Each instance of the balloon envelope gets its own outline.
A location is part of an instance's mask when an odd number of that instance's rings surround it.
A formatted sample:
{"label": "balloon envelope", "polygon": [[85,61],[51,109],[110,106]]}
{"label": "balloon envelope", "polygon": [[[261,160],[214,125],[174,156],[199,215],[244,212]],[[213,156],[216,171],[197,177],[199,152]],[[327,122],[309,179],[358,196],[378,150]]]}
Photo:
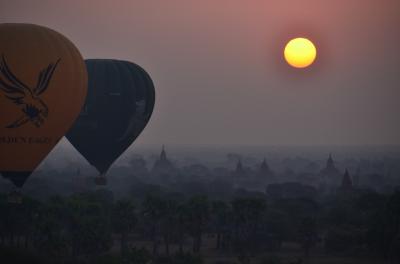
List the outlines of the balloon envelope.
{"label": "balloon envelope", "polygon": [[21,187],[29,176],[69,129],[79,114],[84,103],[87,89],[87,72],[82,56],[74,45],[60,33],[44,27],[30,24],[0,24],[0,171],[3,176],[10,179],[16,186]]}
{"label": "balloon envelope", "polygon": [[135,64],[126,61],[99,59],[91,59],[85,61],[87,66],[88,76],[88,94],[85,105],[79,117],[72,128],[66,136],[72,144],[100,173],[104,174],[112,164],[133,142],[139,135],[147,124],[150,118],[154,107],[155,99],[154,85],[150,77],[142,68]]}

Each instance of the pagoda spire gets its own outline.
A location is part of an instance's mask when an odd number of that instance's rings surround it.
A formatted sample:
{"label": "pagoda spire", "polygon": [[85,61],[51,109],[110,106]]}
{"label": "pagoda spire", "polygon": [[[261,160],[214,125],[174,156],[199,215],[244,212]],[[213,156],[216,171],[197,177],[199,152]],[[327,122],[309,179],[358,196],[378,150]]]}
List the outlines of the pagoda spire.
{"label": "pagoda spire", "polygon": [[242,159],[239,159],[236,166],[236,172],[243,172],[243,166],[241,160]]}
{"label": "pagoda spire", "polygon": [[351,178],[347,169],[346,168],[342,181],[341,188],[344,190],[349,190],[353,188],[353,183]]}
{"label": "pagoda spire", "polygon": [[330,152],[329,155],[326,165],[326,168],[334,168],[335,166],[332,156],[332,155]]}
{"label": "pagoda spire", "polygon": [[174,170],[174,166],[173,165],[169,160],[166,153],[165,147],[163,144],[162,149],[159,158],[154,164],[152,171],[153,172],[158,173],[162,173],[171,172]]}
{"label": "pagoda spire", "polygon": [[167,160],[167,155],[166,154],[165,147],[166,146],[162,145],[162,150],[160,156],[160,160],[165,161]]}
{"label": "pagoda spire", "polygon": [[260,167],[260,171],[269,171],[270,169],[267,162],[265,157],[264,156],[263,162],[262,162]]}

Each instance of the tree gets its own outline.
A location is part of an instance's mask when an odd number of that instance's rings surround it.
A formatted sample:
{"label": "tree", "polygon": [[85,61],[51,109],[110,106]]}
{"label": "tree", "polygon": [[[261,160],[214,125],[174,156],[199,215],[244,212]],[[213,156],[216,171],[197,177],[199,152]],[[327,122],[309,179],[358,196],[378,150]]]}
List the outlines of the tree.
{"label": "tree", "polygon": [[150,195],[145,198],[142,204],[142,214],[145,221],[147,222],[150,229],[150,235],[153,245],[152,255],[157,255],[158,247],[158,236],[160,233],[161,218],[162,218],[166,207],[165,202],[162,198],[157,196]]}
{"label": "tree", "polygon": [[305,217],[307,218],[303,218],[301,222],[298,230],[299,234],[299,241],[304,251],[304,253],[305,257],[309,257],[310,253],[310,249],[315,246],[318,241],[317,222],[315,218],[309,217]]}
{"label": "tree", "polygon": [[92,201],[81,195],[76,195],[67,200],[68,216],[68,229],[69,239],[72,249],[73,256],[83,255],[87,256],[107,251],[111,248],[113,240],[112,239],[112,227],[108,212],[105,206],[99,203]]}
{"label": "tree", "polygon": [[186,203],[179,203],[177,209],[177,236],[179,247],[179,253],[183,255],[183,246],[185,238],[185,237],[188,227],[189,212],[188,207]]}
{"label": "tree", "polygon": [[133,248],[129,250],[127,257],[128,263],[139,264],[148,264],[151,259],[151,254],[144,248],[139,249],[135,248]]}
{"label": "tree", "polygon": [[216,247],[217,249],[221,249],[222,248],[224,235],[228,230],[228,228],[230,224],[229,218],[231,214],[231,210],[228,204],[223,201],[213,201],[211,205],[212,218],[212,222],[215,229],[215,231],[217,235],[217,243]]}
{"label": "tree", "polygon": [[256,198],[238,198],[240,199],[235,199],[232,203],[233,212],[235,229],[234,234],[234,244],[236,250],[239,254],[238,258],[241,263],[250,263],[250,258],[251,254],[257,247],[256,237],[266,209],[266,202],[264,199]]}
{"label": "tree", "polygon": [[127,246],[129,235],[133,230],[137,222],[137,219],[135,211],[135,207],[131,201],[127,200],[119,200],[114,204],[113,211],[112,219],[113,223],[114,231],[120,235],[120,244],[121,256],[125,255],[127,251],[128,247]]}
{"label": "tree", "polygon": [[324,238],[324,244],[325,250],[329,253],[347,253],[351,250],[352,246],[356,244],[355,235],[355,234],[354,230],[348,228],[338,227],[331,227],[327,232]]}
{"label": "tree", "polygon": [[396,191],[395,193],[388,198],[386,203],[380,211],[380,212],[375,215],[374,222],[370,226],[367,234],[369,247],[373,250],[377,250],[377,253],[386,259],[398,258],[397,250],[399,246],[400,228],[400,191]]}
{"label": "tree", "polygon": [[67,218],[66,205],[65,200],[60,197],[53,197],[37,211],[33,220],[34,230],[33,243],[36,249],[42,252],[46,252],[48,256],[49,255],[59,255],[63,253],[66,254],[67,252],[67,236],[66,232]]}
{"label": "tree", "polygon": [[204,262],[201,256],[188,253],[177,253],[172,256],[162,257],[155,259],[154,263],[157,264],[203,264]]}
{"label": "tree", "polygon": [[206,225],[209,218],[209,203],[207,197],[203,196],[194,196],[187,202],[188,224],[189,233],[193,238],[193,252],[199,252],[202,244],[202,236]]}
{"label": "tree", "polygon": [[179,202],[171,197],[166,197],[164,201],[164,206],[161,218],[161,233],[164,239],[165,251],[168,257],[170,254],[170,244],[175,234],[179,234],[180,230],[179,225],[180,218],[179,211]]}

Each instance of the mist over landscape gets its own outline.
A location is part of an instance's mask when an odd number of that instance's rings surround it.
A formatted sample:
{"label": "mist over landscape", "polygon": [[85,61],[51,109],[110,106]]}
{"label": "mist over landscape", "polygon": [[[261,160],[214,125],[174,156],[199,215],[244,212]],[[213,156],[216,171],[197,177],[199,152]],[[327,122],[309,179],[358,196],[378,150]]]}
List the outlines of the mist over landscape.
{"label": "mist over landscape", "polygon": [[[147,263],[152,259],[161,263],[238,263],[314,263],[357,262],[380,263],[396,258],[396,252],[379,246],[395,236],[397,222],[393,222],[393,207],[398,206],[400,179],[400,148],[392,146],[221,146],[140,146],[128,150],[107,172],[107,187],[98,186],[94,182],[99,173],[81,157],[71,145],[64,141],[54,150],[26,183],[22,192],[25,205],[40,202],[43,211],[37,217],[43,221],[53,221],[65,214],[78,217],[74,220],[61,220],[61,226],[48,223],[42,226],[36,220],[28,224],[20,217],[29,212],[12,209],[13,205],[4,202],[13,196],[0,196],[9,212],[3,223],[7,229],[0,229],[1,244],[36,251],[19,257],[21,261],[34,261],[39,264],[56,256],[68,248],[59,248],[56,243],[70,243],[72,257],[65,257],[64,261],[82,261],[81,254],[89,257],[89,263],[103,261],[117,261],[119,255],[130,263]],[[12,192],[14,188],[10,182],[1,180],[0,191],[4,194]],[[21,225],[30,226],[36,230],[31,239],[21,232]],[[46,237],[46,228],[58,233],[57,237]],[[67,235],[76,228],[82,232],[83,236]],[[38,258],[37,253],[44,249],[52,251],[44,253],[45,259]],[[60,210],[61,215],[47,214],[54,210]],[[13,251],[4,251],[5,256],[12,257]],[[366,260],[365,253],[375,257]],[[394,234],[379,235],[390,230]],[[20,220],[9,223],[9,219]],[[385,219],[380,218],[384,213]]]}
{"label": "mist over landscape", "polygon": [[[184,178],[188,181],[195,180],[190,173],[186,176],[188,168],[200,166],[209,171],[210,179],[218,177],[218,169],[224,169],[228,182],[234,172],[239,161],[249,170],[249,174],[256,173],[265,158],[271,170],[279,174],[273,181],[281,183],[287,181],[301,181],[307,176],[320,173],[325,166],[329,155],[333,155],[337,167],[342,174],[347,169],[352,175],[361,173],[365,175],[372,174],[379,175],[388,182],[379,182],[383,186],[395,186],[400,180],[396,175],[400,175],[400,147],[392,146],[234,146],[189,145],[167,146],[144,145],[129,148],[115,163],[109,171],[107,176],[111,182],[124,177],[124,185],[134,184],[134,178],[140,178],[145,182],[150,179],[156,163],[160,158],[161,150],[165,148],[172,166],[176,169],[174,173]],[[31,178],[32,183],[42,180],[62,183],[70,181],[71,185],[78,177],[82,182],[85,178],[97,176],[98,172],[66,141],[62,140],[59,145],[48,156]],[[316,178],[308,184],[318,186],[320,178]],[[377,187],[373,182],[364,186],[375,190]],[[75,191],[65,188],[66,194]],[[115,186],[111,185],[111,190],[118,191]],[[2,186],[7,185],[6,181],[2,181]],[[139,168],[134,167],[139,160]],[[26,185],[28,190],[30,185],[29,180]],[[57,176],[51,175],[56,172]]]}

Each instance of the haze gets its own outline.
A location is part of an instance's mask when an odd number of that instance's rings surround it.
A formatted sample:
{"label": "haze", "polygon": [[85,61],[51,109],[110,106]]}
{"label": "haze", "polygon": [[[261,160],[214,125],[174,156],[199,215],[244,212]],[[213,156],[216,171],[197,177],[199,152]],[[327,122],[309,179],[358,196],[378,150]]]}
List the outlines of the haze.
{"label": "haze", "polygon": [[[400,2],[395,0],[348,0],[326,1],[315,0],[291,1],[217,1],[213,0],[191,1],[186,0],[105,1],[32,1],[0,0],[0,22],[28,22],[47,26],[64,34],[78,46],[85,58],[115,58],[129,60],[141,65],[151,74],[156,86],[157,98],[155,110],[151,121],[136,143],[140,145],[152,144],[183,145],[215,144],[232,145],[396,145],[400,143],[399,101],[400,75]],[[308,37],[314,41],[318,47],[319,59],[309,70],[295,70],[288,67],[282,59],[282,48],[288,39],[299,36]]]}

